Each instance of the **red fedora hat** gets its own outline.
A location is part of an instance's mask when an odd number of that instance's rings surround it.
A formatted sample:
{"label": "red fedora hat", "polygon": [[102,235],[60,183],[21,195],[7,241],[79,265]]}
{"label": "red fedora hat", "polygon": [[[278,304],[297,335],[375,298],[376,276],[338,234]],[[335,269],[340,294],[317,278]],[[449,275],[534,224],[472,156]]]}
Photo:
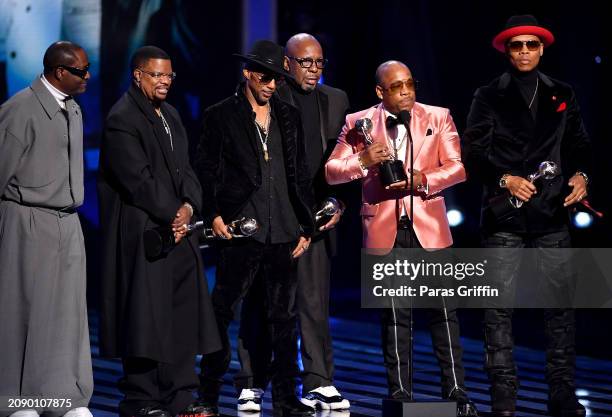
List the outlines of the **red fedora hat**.
{"label": "red fedora hat", "polygon": [[515,36],[524,35],[533,35],[538,36],[546,48],[554,42],[554,36],[549,30],[539,25],[539,24],[535,17],[531,15],[516,15],[509,18],[506,23],[504,30],[495,36],[492,43],[494,48],[501,52],[505,52],[505,47],[507,40]]}

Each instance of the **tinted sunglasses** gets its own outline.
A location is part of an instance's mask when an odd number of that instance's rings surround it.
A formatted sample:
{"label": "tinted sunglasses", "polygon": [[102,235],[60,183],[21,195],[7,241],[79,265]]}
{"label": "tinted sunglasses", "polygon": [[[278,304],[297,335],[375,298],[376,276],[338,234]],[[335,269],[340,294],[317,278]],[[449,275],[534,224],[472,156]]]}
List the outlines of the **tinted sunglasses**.
{"label": "tinted sunglasses", "polygon": [[269,73],[257,73],[253,72],[258,82],[262,84],[268,84],[273,80],[277,81],[277,82],[283,79],[284,78],[283,76],[279,74]]}
{"label": "tinted sunglasses", "polygon": [[512,41],[507,43],[507,47],[509,51],[514,52],[518,52],[522,51],[525,45],[529,51],[537,51],[540,47],[541,43],[539,40],[517,41]]}
{"label": "tinted sunglasses", "polygon": [[414,90],[415,92],[418,87],[418,81],[413,79],[407,79],[409,80],[398,81],[391,84],[386,88],[381,86],[383,89],[391,94],[395,94],[401,91],[404,86],[409,90]]}
{"label": "tinted sunglasses", "polygon": [[59,68],[63,68],[64,69],[73,75],[74,75],[80,78],[85,79],[86,76],[89,71],[89,69],[90,65],[88,64],[83,68],[82,69],[78,68],[64,65],[60,65],[56,66]]}

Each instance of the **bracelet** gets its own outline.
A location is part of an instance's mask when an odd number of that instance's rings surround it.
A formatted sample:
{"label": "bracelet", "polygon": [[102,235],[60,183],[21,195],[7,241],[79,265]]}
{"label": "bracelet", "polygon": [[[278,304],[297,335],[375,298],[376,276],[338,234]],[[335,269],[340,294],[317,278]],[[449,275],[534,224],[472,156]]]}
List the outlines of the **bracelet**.
{"label": "bracelet", "polygon": [[364,172],[365,170],[366,172],[367,168],[364,164],[361,158],[361,153],[359,153],[358,156],[358,160],[360,167]]}

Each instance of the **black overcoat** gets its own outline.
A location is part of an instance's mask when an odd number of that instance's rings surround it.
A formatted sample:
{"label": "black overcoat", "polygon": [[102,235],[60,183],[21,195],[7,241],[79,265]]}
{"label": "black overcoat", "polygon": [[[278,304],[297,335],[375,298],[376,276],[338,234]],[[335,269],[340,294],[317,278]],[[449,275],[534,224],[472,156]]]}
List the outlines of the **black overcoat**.
{"label": "black overcoat", "polygon": [[[201,210],[201,187],[189,163],[187,135],[177,111],[167,103],[162,103],[161,111],[171,127],[173,147],[154,108],[138,88],[133,85],[112,108],[106,120],[101,147],[98,187],[101,229],[103,238],[101,299],[101,351],[106,356],[138,356],[165,362],[171,359],[172,333],[172,275],[173,263],[171,257],[152,260],[146,258],[143,241],[143,231],[163,225],[170,225],[179,207],[185,202],[190,202],[197,215]],[[199,333],[197,352],[206,353],[220,349],[220,343],[196,237],[192,236],[189,240],[180,243],[190,245],[199,264],[199,292],[192,295],[199,299],[199,316],[193,318],[193,330]]]}

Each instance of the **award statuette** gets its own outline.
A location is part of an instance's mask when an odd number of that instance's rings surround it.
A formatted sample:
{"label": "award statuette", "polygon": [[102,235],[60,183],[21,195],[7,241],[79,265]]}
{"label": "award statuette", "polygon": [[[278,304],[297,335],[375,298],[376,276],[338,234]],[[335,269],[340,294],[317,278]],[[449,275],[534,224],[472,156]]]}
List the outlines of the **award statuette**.
{"label": "award statuette", "polygon": [[[379,169],[380,179],[384,187],[403,181],[407,181],[407,175],[404,168],[403,162],[396,157],[396,155],[392,155],[392,159],[384,161],[379,164]],[[361,136],[363,136],[367,147],[373,143],[370,133],[372,129],[372,121],[368,118],[364,118],[356,120],[355,127]]]}
{"label": "award statuette", "polygon": [[328,222],[331,218],[333,216],[342,210],[342,206],[334,197],[329,197],[324,200],[319,209],[315,214],[315,223],[317,229]]}
{"label": "award statuette", "polygon": [[[175,240],[174,233],[170,227],[157,227],[157,228],[146,230],[143,235],[146,257],[152,259],[157,258],[170,252],[175,246]],[[259,228],[257,221],[251,218],[242,218],[229,223],[227,226],[230,233],[234,238],[242,238],[251,236],[257,232]],[[200,238],[206,240],[221,239],[213,235],[212,228],[204,228],[204,221],[198,221],[187,225],[187,231],[186,235],[190,235],[201,230]]]}
{"label": "award statuette", "polygon": [[[548,180],[555,178],[559,174],[559,170],[557,164],[552,161],[542,161],[538,167],[538,171],[528,175],[528,179],[532,184],[538,179],[542,177]],[[524,202],[513,196],[510,199],[512,205],[516,208],[520,208]]]}

